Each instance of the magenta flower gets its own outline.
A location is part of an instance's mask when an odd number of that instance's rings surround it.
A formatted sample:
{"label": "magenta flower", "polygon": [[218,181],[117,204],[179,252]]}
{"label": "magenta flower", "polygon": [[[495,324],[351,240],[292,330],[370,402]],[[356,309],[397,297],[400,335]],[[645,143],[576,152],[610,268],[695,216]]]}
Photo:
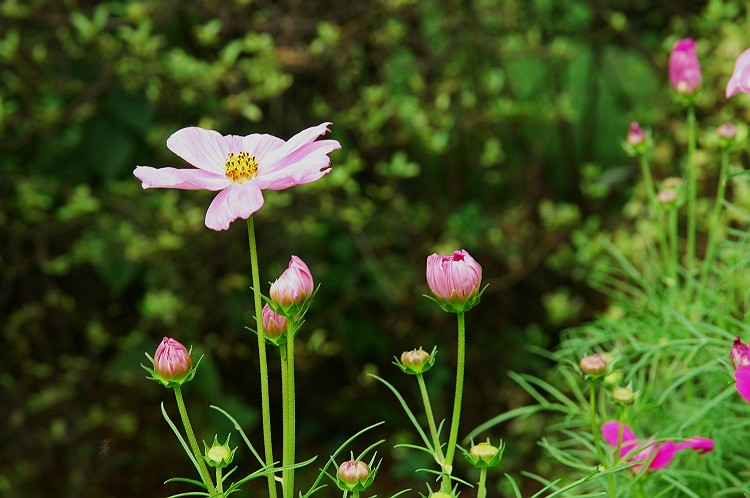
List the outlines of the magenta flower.
{"label": "magenta flower", "polygon": [[727,84],[726,91],[726,98],[730,98],[735,95],[741,92],[750,94],[750,49],[747,49],[737,58],[732,76],[731,77]]}
{"label": "magenta flower", "polygon": [[[627,462],[649,462],[647,470],[656,470],[666,467],[673,459],[676,453],[684,449],[692,449],[704,454],[713,450],[714,444],[712,439],[694,436],[680,443],[669,440],[658,443],[651,439],[647,441],[639,441],[634,432],[625,424],[621,425],[616,421],[607,421],[602,426],[602,434],[605,441],[616,449],[618,445],[618,438],[620,438],[620,447],[619,458],[627,458]],[[632,467],[634,472],[639,472],[643,465],[636,465]]]}
{"label": "magenta flower", "polygon": [[482,268],[464,249],[454,252],[449,256],[438,254],[433,254],[427,258],[426,276],[428,285],[438,303],[445,311],[454,312],[466,311],[477,304],[480,296],[480,288],[482,276]]}
{"label": "magenta flower", "polygon": [[750,347],[742,342],[738,335],[734,340],[733,345],[730,351],[730,356],[735,372],[736,388],[739,393],[746,401],[750,402],[750,358],[747,356],[750,351]]}
{"label": "magenta flower", "polygon": [[694,39],[687,38],[678,41],[675,45],[670,55],[669,62],[669,76],[671,84],[678,94],[688,97],[694,95],[700,88],[702,81],[702,77],[700,65],[696,52],[696,43]]}
{"label": "magenta flower", "polygon": [[190,372],[192,365],[192,360],[189,351],[179,342],[171,338],[165,336],[155,352],[153,365],[154,371],[167,381],[177,381],[185,377]]}
{"label": "magenta flower", "polygon": [[247,219],[263,205],[262,189],[277,190],[315,181],[330,171],[330,152],[341,147],[337,140],[315,140],[327,132],[329,122],[302,131],[287,141],[268,134],[252,134],[247,136],[229,135],[223,136],[218,132],[197,127],[184,128],[171,135],[167,141],[167,148],[198,169],[158,168],[137,165],[133,174],[142,181],[143,188],[172,188],[190,190],[206,190],[219,191],[207,210],[205,221],[206,226],[214,230],[225,230],[237,218]]}
{"label": "magenta flower", "polygon": [[281,275],[271,286],[269,295],[276,308],[274,311],[287,317],[294,316],[304,311],[314,290],[314,282],[308,266],[298,256],[292,256],[288,267]]}
{"label": "magenta flower", "polygon": [[646,140],[646,136],[645,132],[637,122],[631,122],[627,135],[627,143],[634,147],[640,146]]}

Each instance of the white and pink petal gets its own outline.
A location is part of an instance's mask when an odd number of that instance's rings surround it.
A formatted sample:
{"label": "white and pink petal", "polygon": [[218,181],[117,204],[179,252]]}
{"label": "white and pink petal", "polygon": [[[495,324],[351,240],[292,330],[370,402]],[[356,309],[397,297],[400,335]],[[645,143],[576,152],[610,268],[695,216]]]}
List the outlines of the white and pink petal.
{"label": "white and pink petal", "polygon": [[221,190],[227,187],[231,182],[226,176],[199,169],[181,169],[169,167],[159,168],[155,168],[147,166],[137,166],[132,173],[142,182],[143,189],[152,188],[171,188],[189,190]]}
{"label": "white and pink petal", "polygon": [[235,135],[224,136],[213,130],[204,129],[199,127],[189,127],[178,130],[167,139],[167,146],[170,150],[195,167],[223,175],[225,171],[225,161],[230,152],[236,153],[241,150],[243,137]]}
{"label": "white and pink petal", "polygon": [[263,205],[264,201],[260,188],[251,181],[240,184],[233,184],[220,192],[211,203],[207,211],[205,219],[205,223],[208,228],[215,230],[224,230],[228,229],[231,223],[238,218],[247,219]]}

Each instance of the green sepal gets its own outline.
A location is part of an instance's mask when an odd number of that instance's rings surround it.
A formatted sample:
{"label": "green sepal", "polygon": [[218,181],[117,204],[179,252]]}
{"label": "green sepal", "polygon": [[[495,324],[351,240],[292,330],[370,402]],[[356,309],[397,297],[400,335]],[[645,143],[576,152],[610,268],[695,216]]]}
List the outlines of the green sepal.
{"label": "green sepal", "polygon": [[443,310],[450,313],[459,313],[468,311],[477,305],[489,285],[489,282],[474,296],[465,300],[465,301],[453,303],[442,299],[435,298],[434,296],[424,295],[424,296],[436,303]]}
{"label": "green sepal", "polygon": [[489,439],[485,442],[479,443],[475,445],[472,443],[472,450],[481,445],[485,445],[494,450],[496,450],[492,456],[484,455],[471,454],[471,450],[468,451],[460,447],[461,450],[465,458],[470,464],[476,468],[489,468],[497,466],[501,462],[505,446],[504,442],[501,440],[497,448],[491,445]]}
{"label": "green sepal", "polygon": [[429,356],[427,360],[423,363],[421,367],[415,368],[406,365],[401,362],[400,359],[394,356],[394,361],[392,363],[398,367],[403,372],[409,375],[413,375],[422,374],[426,372],[432,368],[435,363],[437,350],[437,346],[435,346]]}
{"label": "green sepal", "polygon": [[[204,453],[203,458],[209,466],[216,468],[224,468],[231,464],[235,454],[237,447],[230,449],[229,442],[231,434],[227,437],[226,443],[222,444],[218,443],[217,434],[210,448],[205,441],[203,441],[204,447]],[[214,451],[213,459],[210,455],[211,450],[219,450]],[[216,458],[218,451],[222,452],[218,459]]]}

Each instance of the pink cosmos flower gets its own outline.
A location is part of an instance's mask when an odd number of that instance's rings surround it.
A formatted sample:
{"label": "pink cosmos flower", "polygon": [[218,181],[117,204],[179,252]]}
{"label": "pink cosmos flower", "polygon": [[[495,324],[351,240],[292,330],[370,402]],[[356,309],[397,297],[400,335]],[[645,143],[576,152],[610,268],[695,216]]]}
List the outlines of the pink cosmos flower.
{"label": "pink cosmos flower", "polygon": [[[470,256],[468,252],[462,249],[454,252],[449,256],[438,254],[432,254],[427,258],[426,277],[428,285],[439,304],[447,311],[463,311],[476,304],[475,299],[480,289],[482,274],[482,267]],[[444,305],[450,305],[447,310]]]}
{"label": "pink cosmos flower", "polygon": [[[607,421],[602,426],[602,434],[605,441],[610,445],[616,448],[618,444],[618,439],[621,430],[620,449],[620,458],[627,458],[628,463],[638,461],[649,462],[647,470],[656,470],[666,467],[673,459],[676,453],[684,449],[692,449],[704,454],[713,450],[714,444],[712,439],[695,436],[676,444],[672,439],[657,444],[652,438],[648,441],[639,441],[633,430],[624,424],[620,425],[619,421]],[[632,467],[634,472],[639,472],[643,465],[636,465]]]}
{"label": "pink cosmos flower", "polygon": [[179,342],[171,338],[164,337],[157,349],[154,356],[154,371],[160,375],[164,380],[177,380],[183,377],[189,373],[192,366],[192,360],[189,351]]}
{"label": "pink cosmos flower", "polygon": [[669,62],[669,76],[671,84],[678,94],[685,96],[693,96],[699,89],[702,82],[702,77],[700,65],[696,52],[696,43],[694,39],[687,38],[678,41],[675,45],[670,55]]}
{"label": "pink cosmos flower", "polygon": [[730,98],[735,95],[741,92],[750,94],[750,49],[747,49],[737,58],[732,76],[728,82],[726,89],[726,98]]}
{"label": "pink cosmos flower", "polygon": [[330,152],[341,147],[337,140],[315,140],[327,132],[329,122],[302,131],[287,141],[268,134],[252,134],[247,136],[223,135],[215,131],[194,127],[182,128],[169,137],[166,147],[198,169],[158,168],[137,165],[133,174],[142,181],[143,188],[172,188],[190,190],[205,190],[219,191],[207,210],[205,221],[206,226],[214,230],[225,230],[237,218],[247,219],[263,205],[262,189],[278,190],[315,181],[330,171]]}
{"label": "pink cosmos flower", "polygon": [[288,267],[281,275],[271,286],[269,294],[270,298],[278,307],[277,312],[283,311],[287,313],[286,316],[295,315],[304,308],[305,302],[313,292],[314,288],[313,278],[307,265],[298,256],[292,256]]}
{"label": "pink cosmos flower", "polygon": [[750,360],[749,356],[750,351],[750,347],[742,342],[738,335],[734,340],[733,345],[730,351],[730,358],[733,364],[735,371],[736,388],[739,393],[746,401],[750,402]]}

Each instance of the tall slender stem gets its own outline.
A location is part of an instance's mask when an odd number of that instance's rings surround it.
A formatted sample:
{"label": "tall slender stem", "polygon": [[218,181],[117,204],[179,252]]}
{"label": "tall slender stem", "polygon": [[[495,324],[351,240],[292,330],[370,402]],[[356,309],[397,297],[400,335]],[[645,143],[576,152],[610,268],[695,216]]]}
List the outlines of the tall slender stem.
{"label": "tall slender stem", "polygon": [[[463,388],[465,361],[465,317],[464,312],[457,312],[458,332],[457,358],[456,377],[456,381],[454,402],[449,440],[446,452],[445,465],[446,470],[450,473],[452,470],[452,464],[456,448],[461,408]],[[443,489],[443,491],[450,492],[450,489]],[[445,479],[443,483],[445,486]]]}
{"label": "tall slender stem", "polygon": [[[269,468],[274,464],[271,432],[270,403],[266,346],[262,318],[262,312],[257,251],[253,218],[251,215],[247,221],[251,266],[254,300],[254,310],[258,343],[259,359],[259,367],[261,386],[261,405],[265,462]],[[269,498],[276,498],[277,494],[275,480],[273,473],[269,473],[267,477],[269,493]]]}
{"label": "tall slender stem", "polygon": [[477,493],[477,498],[486,498],[487,494],[486,485],[487,467],[481,467],[480,470],[480,476],[478,484]]}
{"label": "tall slender stem", "polygon": [[[589,409],[590,411],[591,427],[594,444],[600,463],[605,469],[608,465],[601,443],[601,436],[598,418],[596,395],[597,379],[590,379]],[[608,476],[608,496],[611,498],[616,498],[616,490],[614,478],[614,474],[609,473]]]}
{"label": "tall slender stem", "polygon": [[214,493],[215,489],[208,470],[199,447],[189,419],[180,386],[173,387],[175,394],[178,408],[187,437],[195,458],[203,481],[210,495]]}
{"label": "tall slender stem", "polygon": [[[289,459],[288,453],[289,449],[287,444],[289,427],[289,391],[288,368],[289,359],[286,346],[282,344],[279,348],[281,372],[282,419],[282,467],[287,467]],[[292,492],[288,484],[288,476],[289,468],[282,470],[282,496],[285,498],[292,496]]]}
{"label": "tall slender stem", "polygon": [[223,487],[222,468],[217,466],[216,471],[216,492],[221,496],[223,493]]}
{"label": "tall slender stem", "polygon": [[678,248],[679,244],[678,229],[678,214],[676,208],[672,208],[668,213],[670,247],[672,255],[671,256],[671,260],[672,272],[674,276],[675,296],[679,290],[680,285],[679,276],[679,259]]}
{"label": "tall slender stem", "polygon": [[687,290],[692,289],[693,281],[693,275],[696,246],[696,215],[697,193],[697,168],[695,162],[696,136],[696,125],[695,108],[693,104],[688,105],[688,114],[687,118],[688,130],[687,181],[688,179],[687,192],[688,197],[687,202],[687,246],[686,250]]}
{"label": "tall slender stem", "polygon": [[435,456],[441,466],[445,462],[445,458],[442,449],[437,431],[437,427],[435,421],[424,378],[421,372],[416,374],[425,410],[429,428],[433,442]]}
{"label": "tall slender stem", "polygon": [[656,191],[651,173],[648,154],[644,153],[640,155],[640,163],[642,175],[646,186],[651,217],[658,223],[658,233],[660,248],[663,264],[669,268],[668,261],[669,255],[668,250],[666,234],[661,222],[662,218],[661,211],[659,207]]}
{"label": "tall slender stem", "polygon": [[[295,459],[296,422],[295,405],[295,362],[294,358],[295,352],[294,348],[295,332],[297,326],[294,319],[289,318],[287,322],[287,343],[281,347],[285,349],[282,356],[286,358],[286,364],[282,364],[282,382],[284,386],[285,396],[284,408],[283,453],[283,467],[293,467]],[[294,468],[286,468],[282,473],[283,488],[285,498],[294,498]]]}
{"label": "tall slender stem", "polygon": [[705,287],[713,262],[715,246],[720,228],[721,210],[725,193],[727,178],[727,174],[729,159],[729,152],[728,148],[724,147],[721,154],[721,162],[716,197],[711,218],[709,237],[706,251],[702,267],[701,278],[701,284]]}

